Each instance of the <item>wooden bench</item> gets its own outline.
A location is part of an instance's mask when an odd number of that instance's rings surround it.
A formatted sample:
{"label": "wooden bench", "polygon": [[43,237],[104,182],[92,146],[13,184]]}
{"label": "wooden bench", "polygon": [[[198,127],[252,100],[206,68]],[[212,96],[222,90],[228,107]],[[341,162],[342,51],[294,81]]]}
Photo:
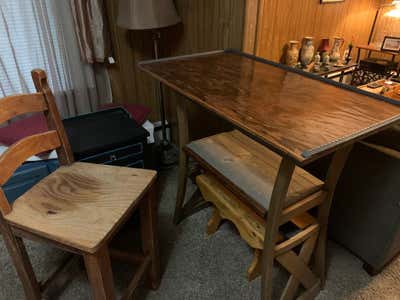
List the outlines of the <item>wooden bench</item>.
{"label": "wooden bench", "polygon": [[[268,210],[271,204],[272,192],[281,161],[281,157],[239,132],[235,130],[192,142],[185,147],[187,154],[199,163],[202,173],[196,177],[196,182],[205,200],[213,204],[214,208],[213,214],[208,224],[207,231],[210,235],[215,232],[224,218],[231,221],[237,228],[241,236],[249,246],[255,249],[253,261],[248,269],[247,274],[249,280],[256,278],[261,272],[261,262],[262,252],[265,247],[264,240]],[[290,235],[284,230],[280,230],[274,248],[274,258],[291,274],[290,278],[282,295],[282,299],[293,299],[296,295],[299,285],[303,285],[306,291],[302,296],[308,298],[312,298],[320,291],[320,279],[308,266],[317,241],[320,226],[317,220],[310,214],[309,210],[322,204],[327,194],[322,190],[324,183],[301,168],[296,167],[290,184],[281,215],[277,216],[279,224],[292,228]],[[299,245],[300,251],[294,251]]]}

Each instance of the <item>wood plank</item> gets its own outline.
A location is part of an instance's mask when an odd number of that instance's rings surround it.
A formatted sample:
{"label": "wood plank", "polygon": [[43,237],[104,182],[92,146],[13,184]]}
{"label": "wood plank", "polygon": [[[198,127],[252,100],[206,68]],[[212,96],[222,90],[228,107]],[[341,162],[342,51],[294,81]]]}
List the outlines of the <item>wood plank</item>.
{"label": "wood plank", "polygon": [[314,269],[321,281],[320,282],[322,287],[324,286],[326,277],[326,252],[327,234],[330,210],[332,203],[332,201],[336,186],[346,162],[349,155],[352,149],[353,145],[351,145],[342,148],[335,153],[331,161],[327,174],[324,189],[328,193],[324,201],[318,209],[317,217],[318,223],[320,226],[320,232],[314,256]]}
{"label": "wood plank", "polygon": [[284,205],[284,203],[295,167],[294,162],[287,158],[283,158],[279,168],[279,170],[273,192],[271,198],[271,204],[269,209],[264,239],[262,267],[261,292],[261,300],[270,300],[272,296],[272,289],[273,275],[272,277],[274,258],[274,250],[279,231],[279,221]]}
{"label": "wood plank", "polygon": [[[252,209],[248,207],[233,194],[225,188],[223,186],[217,179],[209,175],[200,175],[196,178],[196,182],[205,200],[214,204],[217,209],[220,218],[229,220],[234,223],[240,234],[250,247],[257,249],[263,249],[264,245],[265,227],[265,220],[256,214]],[[279,235],[278,240],[280,241],[284,238]]]}
{"label": "wood plank", "polygon": [[95,253],[93,254],[88,254],[84,255],[85,266],[91,287],[94,300],[112,300],[116,299],[115,296],[113,278],[110,259],[108,251],[107,246],[104,246]]}
{"label": "wood plank", "polygon": [[279,244],[275,246],[275,256],[279,256],[287,252],[297,246],[301,244],[312,236],[318,236],[319,226],[318,224],[313,224],[295,235],[287,240],[286,240]]}
{"label": "wood plank", "polygon": [[[297,291],[300,284],[300,282],[294,275],[290,275],[290,277],[285,287],[280,300],[291,300],[295,299],[295,296]],[[300,252],[298,256],[304,263],[308,265],[310,261],[311,257],[313,253],[318,236],[316,235],[317,236],[311,238],[305,242],[301,248]]]}
{"label": "wood plank", "polygon": [[149,170],[118,167],[84,163],[75,163],[69,166],[63,166],[45,178],[14,202],[12,211],[4,217],[14,226],[66,245],[86,252],[93,253],[107,241],[126,220],[145,194],[150,186],[155,182],[156,172]]}
{"label": "wood plank", "polygon": [[244,26],[243,44],[242,49],[245,52],[251,54],[255,54],[257,34],[258,20],[258,14],[259,4],[260,0],[247,0],[246,3],[245,13]]}
{"label": "wood plank", "polygon": [[7,215],[11,210],[11,207],[6,197],[2,188],[0,186],[0,210],[3,215]]}
{"label": "wood plank", "polygon": [[0,124],[4,123],[9,120],[17,116],[29,113],[39,112],[43,112],[47,110],[47,105],[44,99],[43,94],[39,93],[29,94],[14,95],[3,98],[0,103]]}
{"label": "wood plank", "polygon": [[298,280],[308,289],[312,288],[319,280],[313,273],[309,268],[306,263],[297,256],[293,251],[289,251],[277,257],[276,256],[276,260],[286,269],[292,274],[294,275],[297,280]]}
{"label": "wood plank", "polygon": [[[279,62],[284,54],[284,48],[290,40],[297,40],[301,41],[305,36],[313,36],[315,39],[315,49],[319,47],[321,38],[329,37],[332,43],[333,37],[339,36],[345,39],[345,47],[351,40],[354,44],[367,43],[369,35],[377,8],[379,4],[379,0],[350,0],[338,3],[328,4],[320,4],[320,1],[309,1],[305,2],[301,1],[281,0],[270,0],[265,2],[264,6],[260,8],[259,29],[256,52],[259,56]],[[376,30],[382,35],[382,31],[378,31],[379,25]],[[377,39],[382,42],[383,37]],[[387,27],[383,24],[382,29]],[[391,31],[395,30],[393,26]]]}
{"label": "wood plank", "polygon": [[147,282],[149,287],[153,289],[157,289],[160,283],[161,278],[160,263],[159,245],[158,236],[158,206],[156,186],[153,186],[142,203],[140,207],[140,225],[141,233],[142,249],[145,256],[149,256],[150,260],[150,265],[148,274],[148,278]]}
{"label": "wood plank", "polygon": [[188,158],[186,154],[183,150],[184,147],[189,141],[188,116],[186,104],[182,98],[177,105],[177,115],[179,122],[179,152],[179,159],[178,182],[178,187],[174,215],[174,223],[178,224],[182,219],[183,210],[187,185],[188,171]]}
{"label": "wood plank", "polygon": [[326,196],[326,192],[320,191],[304,199],[299,201],[288,207],[283,210],[281,220],[281,224],[283,224],[291,220],[295,217],[302,214],[303,213],[308,211],[312,208],[318,206],[322,203]]}
{"label": "wood plank", "polygon": [[[241,193],[245,195],[249,202],[255,202],[256,210],[260,211],[263,217],[268,209],[273,189],[281,160],[280,156],[274,153],[258,143],[237,131],[223,133],[192,142],[186,147],[191,156],[196,159],[200,158],[203,166],[208,166],[215,176],[230,184],[228,186],[234,190],[240,189]],[[323,182],[318,179],[299,167],[296,167],[293,176],[285,202],[284,206],[286,207],[315,192],[322,187]]]}
{"label": "wood plank", "polygon": [[146,271],[147,271],[151,263],[151,260],[150,256],[145,256],[144,260],[143,261],[139,266],[125,291],[120,299],[123,300],[129,300],[133,299],[133,297],[135,290],[144,276]]}
{"label": "wood plank", "polygon": [[[194,1],[182,0],[175,0],[176,9],[182,20],[182,24],[161,30],[160,53],[162,57],[186,54],[217,49],[233,48],[238,49],[242,48],[244,13],[246,0],[198,0]],[[153,59],[153,53],[151,32],[139,31],[134,32],[117,26],[118,5],[119,1],[105,0],[109,22],[115,58],[117,63],[109,66],[111,82],[114,99],[116,103],[136,103],[145,105],[151,108],[150,120],[160,120],[159,104],[154,94],[155,82],[138,70],[137,63],[144,59]],[[167,91],[166,104],[167,118],[173,129],[173,138],[177,141],[176,118],[176,103],[180,97]],[[219,128],[219,122],[193,106],[191,110],[191,119],[201,120],[210,123],[214,123]],[[196,127],[196,131],[201,129],[205,130],[206,128]]]}
{"label": "wood plank", "polygon": [[259,142],[283,156],[289,156],[300,165],[305,165],[313,160],[336,150],[343,144],[358,140],[399,122],[400,118],[400,107],[324,82],[295,73],[236,53],[224,53],[187,58],[177,58],[156,62],[141,63],[141,68],[176,91],[188,97],[196,103],[228,121]]}
{"label": "wood plank", "polygon": [[56,149],[57,151],[58,159],[61,165],[66,165],[70,164],[74,162],[74,158],[71,147],[69,143],[67,135],[64,127],[61,120],[60,114],[57,107],[55,102],[55,98],[49,86],[46,73],[40,69],[34,69],[31,73],[32,77],[35,87],[38,92],[43,93],[46,104],[48,109],[45,113],[46,118],[48,127],[51,130],[56,130],[58,134],[61,146]]}
{"label": "wood plank", "polygon": [[22,283],[26,299],[29,300],[37,300],[41,299],[40,286],[37,280],[24,245],[23,240],[19,237],[14,236],[9,225],[6,222],[2,214],[0,214],[0,231],[4,240],[5,244],[13,262],[19,277]]}
{"label": "wood plank", "polygon": [[55,130],[33,135],[25,138],[10,146],[4,154],[0,156],[0,163],[1,167],[0,176],[0,186],[4,185],[12,175],[18,167],[30,157],[37,154],[58,148],[61,145],[58,133]]}

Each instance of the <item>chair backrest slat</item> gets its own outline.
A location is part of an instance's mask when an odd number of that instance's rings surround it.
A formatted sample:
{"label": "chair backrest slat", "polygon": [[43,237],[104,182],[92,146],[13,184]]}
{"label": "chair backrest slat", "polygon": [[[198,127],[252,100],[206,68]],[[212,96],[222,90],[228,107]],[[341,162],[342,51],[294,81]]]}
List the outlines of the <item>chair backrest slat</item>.
{"label": "chair backrest slat", "polygon": [[12,145],[0,158],[0,164],[1,168],[0,173],[0,186],[3,186],[8,180],[19,166],[29,158],[34,155],[51,150],[53,150],[61,146],[61,142],[59,137],[57,131],[53,130],[47,132],[30,136],[23,139]]}
{"label": "chair backrest slat", "polygon": [[15,117],[24,114],[38,112],[43,112],[46,118],[47,124],[49,131],[24,138],[11,146],[0,158],[0,212],[4,215],[12,211],[12,205],[10,205],[1,187],[5,184],[21,164],[22,164],[30,157],[46,151],[55,150],[57,151],[58,158],[60,165],[68,165],[74,163],[74,158],[62,121],[55,102],[55,98],[48,84],[46,73],[42,70],[36,69],[31,72],[32,77],[37,93],[11,96],[0,99],[0,124]]}
{"label": "chair backrest slat", "polygon": [[4,193],[2,188],[0,186],[0,210],[1,214],[5,215],[11,212],[12,209],[11,206],[7,200],[7,199]]}
{"label": "chair backrest slat", "polygon": [[25,94],[9,96],[1,99],[0,104],[0,124],[4,123],[9,120],[20,115],[28,113],[39,112],[43,112],[47,111],[47,105],[43,93],[36,93],[34,94]]}

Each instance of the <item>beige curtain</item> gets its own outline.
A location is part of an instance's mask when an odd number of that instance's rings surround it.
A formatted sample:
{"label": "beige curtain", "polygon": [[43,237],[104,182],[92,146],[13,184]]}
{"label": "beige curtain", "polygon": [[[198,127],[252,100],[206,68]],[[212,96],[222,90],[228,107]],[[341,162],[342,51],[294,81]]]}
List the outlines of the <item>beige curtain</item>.
{"label": "beige curtain", "polygon": [[0,97],[18,93],[29,93],[35,90],[29,72],[34,68],[43,68],[47,73],[51,87],[56,97],[57,105],[63,117],[75,116],[97,110],[100,104],[112,102],[110,82],[106,68],[101,65],[93,65],[82,62],[73,20],[72,11],[69,1],[39,0],[0,0]]}
{"label": "beige curtain", "polygon": [[111,54],[111,49],[110,36],[107,24],[107,20],[105,10],[105,4],[103,0],[70,0],[74,19],[75,29],[77,35],[81,58],[84,62],[93,64],[94,63],[104,63]]}

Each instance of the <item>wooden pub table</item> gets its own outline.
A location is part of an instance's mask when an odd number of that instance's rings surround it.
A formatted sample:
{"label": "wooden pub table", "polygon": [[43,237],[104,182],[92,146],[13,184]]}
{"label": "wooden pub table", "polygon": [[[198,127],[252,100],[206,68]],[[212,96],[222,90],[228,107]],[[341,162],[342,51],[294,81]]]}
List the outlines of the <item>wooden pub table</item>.
{"label": "wooden pub table", "polygon": [[[187,101],[180,100],[177,106],[179,132],[180,154],[179,181],[175,222],[179,222],[190,210],[195,211],[201,208],[203,204],[186,203],[183,207],[186,184],[186,172],[188,160],[183,148],[189,141],[188,119],[186,109],[186,102],[192,101],[231,123],[240,131],[283,157],[281,162],[273,191],[269,214],[277,213],[273,205],[285,198],[295,165],[304,166],[315,160],[331,153],[334,154],[324,187],[327,197],[321,215],[326,220],[329,213],[331,200],[338,179],[353,144],[367,136],[399,123],[400,119],[400,108],[391,100],[378,95],[370,95],[364,91],[305,72],[290,68],[233,50],[226,50],[144,62],[139,64],[140,68],[167,86],[187,97]],[[263,251],[263,261],[261,299],[271,299],[271,293],[267,283],[271,278],[273,260]],[[327,222],[323,220],[321,228],[317,254],[325,253]],[[265,232],[274,232],[271,236],[265,236],[264,243],[273,241],[280,224],[272,224],[268,216]]]}

